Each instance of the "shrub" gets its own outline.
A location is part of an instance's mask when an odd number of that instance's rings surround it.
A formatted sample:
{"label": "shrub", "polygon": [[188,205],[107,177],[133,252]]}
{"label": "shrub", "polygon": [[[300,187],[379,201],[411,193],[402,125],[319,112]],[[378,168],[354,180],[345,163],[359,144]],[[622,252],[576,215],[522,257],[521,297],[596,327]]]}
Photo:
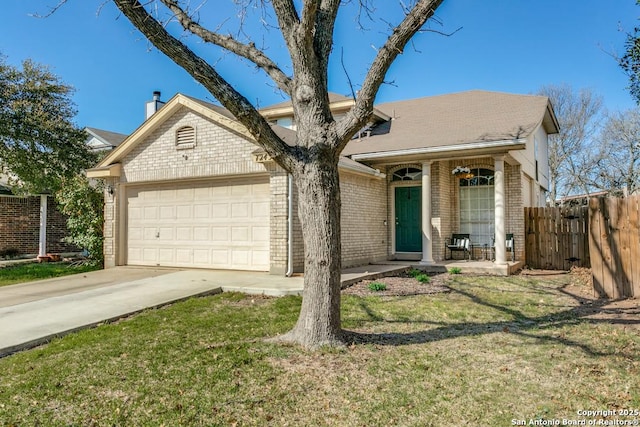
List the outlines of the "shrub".
{"label": "shrub", "polygon": [[416,278],[419,275],[423,274],[423,271],[418,269],[411,269],[408,274],[412,277]]}
{"label": "shrub", "polygon": [[368,285],[369,290],[376,292],[386,290],[387,288],[386,284],[379,282],[373,282]]}
{"label": "shrub", "polygon": [[20,251],[18,249],[14,248],[6,248],[1,250],[0,251],[0,258],[13,258],[19,255],[20,255]]}
{"label": "shrub", "polygon": [[459,267],[453,267],[449,269],[449,273],[452,274],[460,274],[461,272],[461,268]]}
{"label": "shrub", "polygon": [[430,282],[430,276],[425,273],[422,273],[416,276],[415,275],[415,279],[419,281],[421,283],[425,284]]}
{"label": "shrub", "polygon": [[67,227],[70,235],[64,240],[88,251],[88,256],[94,264],[99,265],[103,263],[103,206],[104,202],[101,183],[93,184],[84,176],[79,175],[71,179],[65,180],[61,190],[55,196],[62,213],[68,216]]}

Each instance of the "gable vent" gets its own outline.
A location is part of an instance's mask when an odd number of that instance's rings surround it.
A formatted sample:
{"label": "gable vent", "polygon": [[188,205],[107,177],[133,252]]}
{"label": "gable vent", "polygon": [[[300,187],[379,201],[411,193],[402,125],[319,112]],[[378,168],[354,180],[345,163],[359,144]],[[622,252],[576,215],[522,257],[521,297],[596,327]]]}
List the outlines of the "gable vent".
{"label": "gable vent", "polygon": [[176,131],[176,148],[179,149],[194,148],[196,145],[196,131],[194,127],[190,126],[183,126]]}

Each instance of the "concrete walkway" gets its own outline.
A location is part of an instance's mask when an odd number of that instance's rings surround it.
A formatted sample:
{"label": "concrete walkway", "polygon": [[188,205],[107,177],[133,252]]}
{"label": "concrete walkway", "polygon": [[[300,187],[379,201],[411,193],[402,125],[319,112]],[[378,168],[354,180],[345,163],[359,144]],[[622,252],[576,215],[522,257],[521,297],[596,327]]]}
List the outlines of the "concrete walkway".
{"label": "concrete walkway", "polygon": [[[111,321],[142,311],[193,297],[229,291],[277,296],[303,293],[303,277],[287,278],[260,272],[212,270],[187,270],[160,268],[117,267],[110,269],[15,285],[0,287],[0,357],[39,345],[74,331],[94,326],[100,323]],[[388,275],[407,266],[381,265],[345,270],[343,274],[344,286],[363,279]]]}

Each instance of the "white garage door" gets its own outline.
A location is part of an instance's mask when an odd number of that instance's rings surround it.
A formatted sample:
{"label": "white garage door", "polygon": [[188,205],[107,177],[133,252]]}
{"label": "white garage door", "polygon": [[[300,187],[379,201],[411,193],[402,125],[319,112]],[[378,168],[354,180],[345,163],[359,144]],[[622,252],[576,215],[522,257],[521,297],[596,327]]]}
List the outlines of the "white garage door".
{"label": "white garage door", "polygon": [[233,180],[131,187],[127,190],[128,202],[128,243],[127,264],[134,265],[212,268],[269,271],[269,190],[268,177],[259,181]]}

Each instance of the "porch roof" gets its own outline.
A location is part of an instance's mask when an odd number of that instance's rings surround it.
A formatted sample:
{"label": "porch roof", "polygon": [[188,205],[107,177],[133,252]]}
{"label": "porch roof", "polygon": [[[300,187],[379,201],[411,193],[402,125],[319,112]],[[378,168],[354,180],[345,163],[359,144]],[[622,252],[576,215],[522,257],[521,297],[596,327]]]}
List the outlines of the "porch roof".
{"label": "porch roof", "polygon": [[542,125],[548,134],[558,133],[558,124],[547,96],[519,95],[476,90],[472,91],[381,104],[376,107],[393,118],[370,129],[370,136],[352,139],[341,154],[357,158],[361,155],[373,153],[380,155],[416,150],[437,148],[437,152],[463,147],[504,145],[505,149],[521,149],[523,141]]}

